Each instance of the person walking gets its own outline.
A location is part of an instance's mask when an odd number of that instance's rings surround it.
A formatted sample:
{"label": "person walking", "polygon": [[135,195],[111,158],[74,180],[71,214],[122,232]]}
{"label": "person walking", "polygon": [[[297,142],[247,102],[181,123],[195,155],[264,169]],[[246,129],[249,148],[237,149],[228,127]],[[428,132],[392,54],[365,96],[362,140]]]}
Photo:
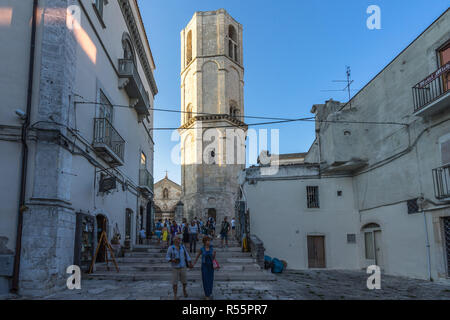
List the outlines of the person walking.
{"label": "person walking", "polygon": [[183,243],[186,247],[190,242],[189,227],[187,220],[185,220],[181,229],[182,229],[183,239]]}
{"label": "person walking", "polygon": [[177,221],[173,221],[173,222],[170,228],[171,242],[171,244],[172,246],[175,236],[179,234],[181,230],[180,229],[176,222]]}
{"label": "person walking", "polygon": [[214,269],[213,262],[216,256],[216,252],[211,244],[211,238],[205,235],[202,240],[203,242],[203,246],[200,251],[199,251],[193,264],[194,267],[201,255],[202,257],[202,263],[201,268],[202,280],[205,297],[208,301],[211,297],[213,289],[214,275]]}
{"label": "person walking", "polygon": [[144,241],[146,237],[146,232],[144,228],[140,228],[142,229],[139,232],[139,243],[142,244],[143,244]]}
{"label": "person walking", "polygon": [[161,220],[158,220],[158,221],[155,226],[155,234],[157,238],[157,244],[159,245],[161,240],[162,230],[162,224]]}
{"label": "person walking", "polygon": [[190,226],[189,227],[189,236],[190,250],[191,254],[193,251],[195,254],[196,250],[196,246],[198,239],[198,234],[199,230],[198,225],[195,221],[192,221]]}
{"label": "person walking", "polygon": [[228,246],[228,234],[231,228],[229,222],[227,221],[227,217],[224,217],[224,219],[222,223],[220,233],[221,243],[221,247],[223,247],[224,240],[225,238],[226,246],[227,248]]}
{"label": "person walking", "polygon": [[192,268],[193,266],[190,257],[185,247],[180,244],[181,240],[181,236],[179,235],[174,238],[174,244],[168,248],[166,256],[166,260],[171,263],[172,271],[172,284],[173,288],[174,300],[178,300],[177,294],[178,282],[181,282],[183,287],[183,293],[185,298],[188,297],[187,288],[186,267]]}
{"label": "person walking", "polygon": [[164,226],[162,230],[162,240],[166,247],[170,246],[169,245],[169,231],[167,225],[168,224],[164,224]]}
{"label": "person walking", "polygon": [[234,217],[233,217],[231,221],[231,229],[232,237],[235,237],[236,235],[236,221]]}

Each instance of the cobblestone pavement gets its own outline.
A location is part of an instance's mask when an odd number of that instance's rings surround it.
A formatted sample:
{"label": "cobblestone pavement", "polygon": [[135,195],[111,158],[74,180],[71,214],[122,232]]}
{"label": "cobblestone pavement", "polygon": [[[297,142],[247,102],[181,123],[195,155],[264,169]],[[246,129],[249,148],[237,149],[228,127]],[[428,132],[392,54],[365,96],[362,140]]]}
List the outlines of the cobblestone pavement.
{"label": "cobblestone pavement", "polygon": [[[360,299],[450,299],[450,282],[437,283],[400,277],[382,276],[382,285],[380,290],[368,290],[366,286],[367,274],[359,271],[338,271],[326,270],[320,271],[307,270],[303,271],[289,271],[277,276],[277,281],[248,281],[214,282],[214,298],[232,300],[291,299],[324,300],[333,299],[337,300]],[[134,281],[96,280],[84,280],[82,284],[82,290],[66,290],[47,296],[34,299],[95,300],[125,299],[132,300],[160,300],[172,299],[171,285],[166,281]],[[180,297],[180,300],[197,300],[203,298],[201,281],[190,281],[188,285],[189,298]],[[12,299],[25,299],[28,297],[8,297]],[[181,288],[179,288],[179,296],[181,296]]]}

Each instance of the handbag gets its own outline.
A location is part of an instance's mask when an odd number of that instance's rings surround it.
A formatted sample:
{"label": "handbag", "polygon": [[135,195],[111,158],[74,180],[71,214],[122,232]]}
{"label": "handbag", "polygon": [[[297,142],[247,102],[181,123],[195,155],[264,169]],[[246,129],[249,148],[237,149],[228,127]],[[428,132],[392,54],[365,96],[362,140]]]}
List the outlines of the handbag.
{"label": "handbag", "polygon": [[217,260],[215,258],[213,261],[213,269],[217,270],[220,269],[220,266]]}

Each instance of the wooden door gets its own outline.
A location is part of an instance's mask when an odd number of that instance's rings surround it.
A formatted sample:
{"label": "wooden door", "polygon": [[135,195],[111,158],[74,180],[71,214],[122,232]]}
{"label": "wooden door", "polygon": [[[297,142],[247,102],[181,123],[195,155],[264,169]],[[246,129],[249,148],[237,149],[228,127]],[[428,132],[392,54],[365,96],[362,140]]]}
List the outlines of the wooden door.
{"label": "wooden door", "polygon": [[308,268],[326,268],[325,261],[325,236],[307,236],[308,254]]}
{"label": "wooden door", "polygon": [[383,263],[382,261],[381,242],[381,230],[375,230],[374,233],[374,245],[375,251],[376,265],[382,268]]}
{"label": "wooden door", "polygon": [[[445,65],[450,62],[450,43],[449,43],[439,50],[440,66],[441,67]],[[442,75],[442,79],[444,88],[444,92],[450,89],[450,72],[447,72]]]}

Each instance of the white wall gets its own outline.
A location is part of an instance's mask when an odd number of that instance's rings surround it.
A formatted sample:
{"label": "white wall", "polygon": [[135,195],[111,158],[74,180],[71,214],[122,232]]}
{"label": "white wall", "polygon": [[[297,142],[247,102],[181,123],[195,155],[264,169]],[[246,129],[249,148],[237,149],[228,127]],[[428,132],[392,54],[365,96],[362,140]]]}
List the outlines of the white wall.
{"label": "white wall", "polygon": [[[264,243],[267,255],[287,260],[289,269],[303,269],[308,268],[307,235],[325,235],[326,267],[332,269],[352,269],[359,268],[358,251],[358,243],[347,243],[347,234],[357,234],[359,219],[358,215],[354,208],[354,203],[351,178],[342,178],[318,179],[315,170],[306,168],[300,165],[282,168],[280,176],[304,176],[294,180],[257,180],[262,177],[252,169],[247,177],[251,179],[255,178],[256,184],[245,184],[244,190],[250,212],[251,233],[259,237]],[[307,209],[306,186],[319,186],[320,209]],[[337,191],[342,191],[342,196],[337,197]]]}

